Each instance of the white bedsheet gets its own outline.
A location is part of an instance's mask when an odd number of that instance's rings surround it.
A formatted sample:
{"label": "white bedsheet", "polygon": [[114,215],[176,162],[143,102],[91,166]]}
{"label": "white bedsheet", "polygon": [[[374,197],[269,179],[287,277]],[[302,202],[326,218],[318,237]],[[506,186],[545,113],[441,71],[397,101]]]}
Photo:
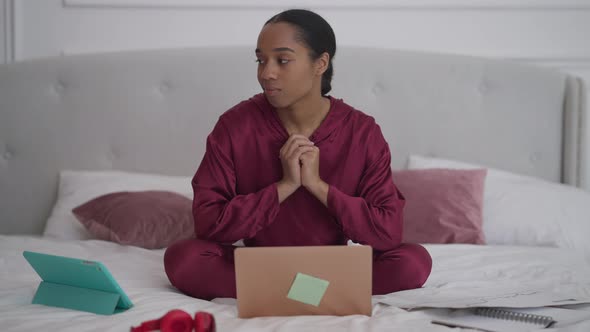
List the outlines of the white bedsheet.
{"label": "white bedsheet", "polygon": [[[408,310],[379,304],[379,300],[396,294],[374,297],[373,317],[357,316],[340,317],[320,316],[280,317],[248,319],[238,319],[233,299],[219,299],[209,302],[185,296],[170,286],[163,270],[163,250],[148,250],[95,240],[64,242],[38,237],[0,235],[0,331],[126,331],[143,321],[159,317],[171,309],[178,308],[193,313],[199,310],[205,310],[215,315],[219,331],[421,331],[451,331],[447,327],[430,324],[430,312],[438,309]],[[590,296],[590,267],[582,255],[563,249],[551,248],[456,245],[427,245],[433,259],[433,271],[424,288],[467,295],[470,289],[493,287],[500,285],[539,285],[567,290],[574,286],[584,296]],[[40,279],[21,255],[23,250],[29,250],[101,261],[106,265],[133,302],[134,307],[123,313],[108,316],[31,304],[32,298]],[[573,331],[590,331],[590,319],[558,330]]]}

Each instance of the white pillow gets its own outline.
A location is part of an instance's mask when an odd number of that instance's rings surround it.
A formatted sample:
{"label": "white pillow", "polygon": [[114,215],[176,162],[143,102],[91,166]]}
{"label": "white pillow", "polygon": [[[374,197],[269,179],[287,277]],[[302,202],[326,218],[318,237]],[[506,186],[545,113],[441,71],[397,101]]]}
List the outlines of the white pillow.
{"label": "white pillow", "polygon": [[[550,182],[533,177],[519,175],[505,171],[488,168],[484,191],[483,228],[486,244],[526,245],[554,246],[578,249],[590,254],[590,241],[586,238],[590,233],[590,193],[574,187],[562,184]],[[408,169],[441,168],[462,169],[481,168],[485,166],[443,159],[411,155],[408,161]]]}
{"label": "white pillow", "polygon": [[43,235],[65,240],[79,240],[92,238],[92,236],[76,218],[72,213],[72,209],[92,199],[108,193],[122,191],[164,190],[178,193],[192,199],[191,177],[170,176],[142,173],[133,173],[118,171],[75,171],[65,170],[60,173],[58,196],[50,216],[47,221]]}

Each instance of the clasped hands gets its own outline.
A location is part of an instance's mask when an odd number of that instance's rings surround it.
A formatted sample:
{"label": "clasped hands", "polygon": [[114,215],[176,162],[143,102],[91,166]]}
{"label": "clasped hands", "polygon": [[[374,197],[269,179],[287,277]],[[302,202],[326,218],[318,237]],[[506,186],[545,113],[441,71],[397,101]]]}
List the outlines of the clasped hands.
{"label": "clasped hands", "polygon": [[[319,166],[320,152],[319,148],[304,135],[296,134],[292,134],[280,150],[280,159],[282,164],[283,174],[283,178],[278,182],[279,190],[279,200],[281,201],[294,192],[301,186],[305,188],[326,205],[328,185],[321,179],[319,173]],[[281,197],[281,190],[284,195]]]}

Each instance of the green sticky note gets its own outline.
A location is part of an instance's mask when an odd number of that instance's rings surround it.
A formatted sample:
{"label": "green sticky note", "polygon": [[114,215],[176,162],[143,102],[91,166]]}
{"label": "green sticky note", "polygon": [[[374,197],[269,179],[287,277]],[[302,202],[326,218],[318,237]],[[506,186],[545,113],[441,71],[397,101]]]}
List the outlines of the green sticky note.
{"label": "green sticky note", "polygon": [[320,303],[326,291],[330,281],[325,280],[301,273],[298,272],[287,296],[290,299],[315,306],[319,306]]}

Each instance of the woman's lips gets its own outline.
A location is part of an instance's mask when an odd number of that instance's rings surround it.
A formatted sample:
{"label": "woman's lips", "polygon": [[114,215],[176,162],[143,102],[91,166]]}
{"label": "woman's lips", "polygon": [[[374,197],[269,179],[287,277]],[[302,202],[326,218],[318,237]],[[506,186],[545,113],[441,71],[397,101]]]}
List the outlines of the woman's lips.
{"label": "woman's lips", "polygon": [[276,96],[281,91],[280,89],[272,88],[265,88],[264,91],[266,95],[271,96]]}

